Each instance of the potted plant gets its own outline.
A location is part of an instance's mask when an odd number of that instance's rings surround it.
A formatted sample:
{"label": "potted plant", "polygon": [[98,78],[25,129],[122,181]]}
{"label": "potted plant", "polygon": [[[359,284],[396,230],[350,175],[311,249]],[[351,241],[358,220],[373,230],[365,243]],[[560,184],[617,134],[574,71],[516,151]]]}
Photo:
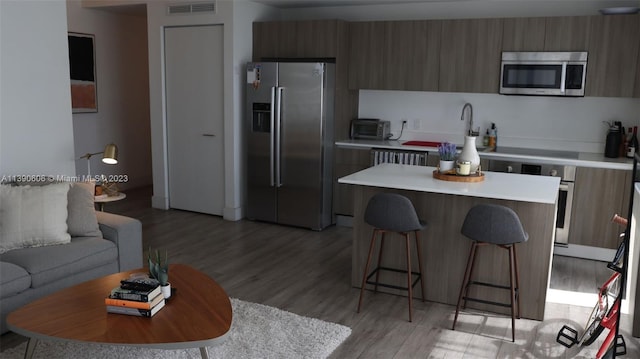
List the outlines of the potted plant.
{"label": "potted plant", "polygon": [[164,259],[161,255],[159,250],[155,250],[155,260],[153,255],[153,251],[149,247],[148,260],[150,275],[160,283],[161,288],[163,295],[167,300],[171,295],[171,287],[168,278],[169,265],[168,258],[168,253],[165,249]]}
{"label": "potted plant", "polygon": [[455,158],[457,153],[456,145],[448,142],[442,142],[438,147],[438,152],[440,157],[439,168],[440,172],[446,172],[452,170],[454,167]]}

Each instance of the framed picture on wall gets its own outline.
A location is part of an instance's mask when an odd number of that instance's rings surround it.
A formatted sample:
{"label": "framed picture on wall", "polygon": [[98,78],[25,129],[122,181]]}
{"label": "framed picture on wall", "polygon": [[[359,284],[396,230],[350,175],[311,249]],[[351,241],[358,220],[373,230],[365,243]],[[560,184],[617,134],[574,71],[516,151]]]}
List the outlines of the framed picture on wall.
{"label": "framed picture on wall", "polygon": [[95,53],[95,36],[90,34],[74,33],[69,33],[68,36],[71,89],[72,113],[89,113],[98,111],[97,102],[97,89],[96,76]]}

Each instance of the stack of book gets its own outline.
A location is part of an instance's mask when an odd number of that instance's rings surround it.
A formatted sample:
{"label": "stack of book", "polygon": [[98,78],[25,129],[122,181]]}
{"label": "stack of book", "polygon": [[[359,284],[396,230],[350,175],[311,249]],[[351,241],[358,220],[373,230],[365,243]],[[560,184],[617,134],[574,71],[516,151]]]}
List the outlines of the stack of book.
{"label": "stack of book", "polygon": [[109,295],[105,300],[106,308],[108,313],[124,314],[129,315],[147,317],[151,317],[165,306],[165,300],[159,284],[157,280],[146,277],[140,278],[130,278],[122,280],[120,286],[113,289]]}

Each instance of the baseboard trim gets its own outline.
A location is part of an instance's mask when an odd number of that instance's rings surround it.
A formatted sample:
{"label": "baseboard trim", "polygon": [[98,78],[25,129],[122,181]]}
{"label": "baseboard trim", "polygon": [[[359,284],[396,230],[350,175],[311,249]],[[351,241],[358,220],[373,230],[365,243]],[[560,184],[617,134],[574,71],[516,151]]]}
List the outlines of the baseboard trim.
{"label": "baseboard trim", "polygon": [[566,245],[554,245],[554,254],[564,256],[581,258],[586,259],[610,262],[614,258],[616,251],[615,249],[611,249],[587,246],[571,244]]}
{"label": "baseboard trim", "polygon": [[223,210],[223,219],[230,221],[238,221],[242,219],[243,217],[243,209],[242,207],[238,207],[234,208],[225,207]]}
{"label": "baseboard trim", "polygon": [[155,208],[159,209],[168,210],[169,208],[169,202],[167,197],[154,195],[153,197],[152,195],[152,207]]}
{"label": "baseboard trim", "polygon": [[353,216],[341,215],[336,215],[336,226],[339,226],[352,228],[353,226]]}

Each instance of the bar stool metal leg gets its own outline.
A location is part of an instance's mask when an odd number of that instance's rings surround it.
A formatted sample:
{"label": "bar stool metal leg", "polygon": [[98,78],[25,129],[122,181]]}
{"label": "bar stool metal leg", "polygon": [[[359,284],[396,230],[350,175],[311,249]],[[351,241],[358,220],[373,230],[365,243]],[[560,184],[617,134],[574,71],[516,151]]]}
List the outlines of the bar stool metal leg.
{"label": "bar stool metal leg", "polygon": [[515,342],[515,298],[516,294],[514,282],[514,270],[515,272],[514,263],[514,255],[513,249],[514,245],[510,245],[508,248],[509,256],[509,266],[510,288],[510,304],[512,328],[512,342]]}
{"label": "bar stool metal leg", "polygon": [[[477,247],[477,243],[473,240],[470,251],[464,276],[462,286],[461,286],[457,304],[453,323],[452,330],[455,330],[455,328],[457,321],[461,304],[464,296],[466,296],[469,281],[475,257]],[[465,305],[466,307],[466,300]]]}
{"label": "bar stool metal leg", "polygon": [[407,268],[407,283],[408,291],[409,313],[409,322],[412,322],[412,278],[411,256],[410,251],[410,241],[408,233],[404,233],[405,240],[406,246],[406,254],[407,260],[406,258]]}
{"label": "bar stool metal leg", "polygon": [[423,267],[421,254],[421,250],[419,236],[419,231],[415,231],[414,233],[415,237],[417,256],[418,260],[418,264],[420,275],[421,290],[422,296],[422,300],[424,303],[425,299],[426,292],[425,290],[425,286],[423,278],[423,272],[424,274]]}
{"label": "bar stool metal leg", "polygon": [[357,312],[359,313],[361,308],[363,296],[366,284],[366,280],[368,273],[369,267],[372,257],[375,245],[376,234],[377,232],[375,229],[372,234],[372,235],[369,252],[363,275],[362,283],[361,288],[358,305]]}
{"label": "bar stool metal leg", "polygon": [[379,251],[377,263],[377,267],[374,291],[374,293],[377,293],[379,280],[380,271],[379,269],[381,266],[381,261],[383,256],[383,252],[385,241],[385,237],[386,231],[382,230],[378,230],[381,234],[381,238]]}
{"label": "bar stool metal leg", "polygon": [[516,298],[517,307],[516,316],[519,320],[521,318],[520,309],[521,308],[520,303],[520,295],[519,274],[517,258],[516,247],[517,246],[513,245],[513,252],[515,268]]}

